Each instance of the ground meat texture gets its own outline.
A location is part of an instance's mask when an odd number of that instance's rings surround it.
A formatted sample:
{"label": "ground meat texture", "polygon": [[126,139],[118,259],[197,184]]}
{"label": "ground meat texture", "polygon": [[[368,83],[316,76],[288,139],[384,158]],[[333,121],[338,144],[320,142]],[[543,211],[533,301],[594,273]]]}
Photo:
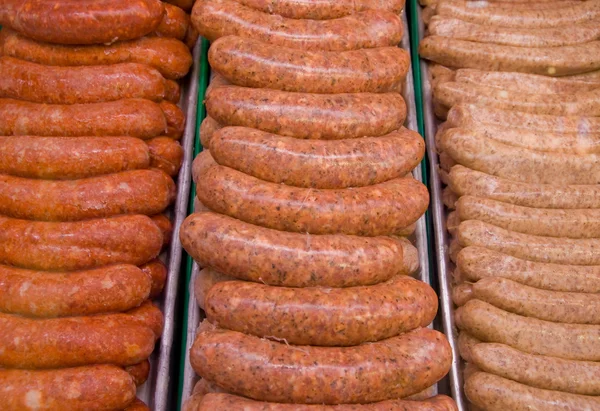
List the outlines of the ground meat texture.
{"label": "ground meat texture", "polygon": [[289,403],[328,404],[373,402],[404,397],[421,391],[441,379],[449,369],[452,358],[450,347],[444,335],[436,331],[425,328],[421,328],[380,342],[352,347],[328,347],[292,346],[232,331],[205,329],[198,334],[191,350],[191,364],[198,374],[232,393],[258,400]]}
{"label": "ground meat texture", "polygon": [[344,287],[374,284],[388,280],[396,275],[413,273],[418,267],[417,250],[407,240],[384,237],[369,238],[341,235],[312,235],[282,232],[253,225],[225,216],[209,212],[192,214],[184,222],[179,233],[183,246],[201,266],[212,267],[222,273],[241,279],[275,285],[293,287],[323,286],[328,287]]}
{"label": "ground meat texture", "polygon": [[386,47],[338,52],[316,51],[305,51],[277,46],[250,39],[234,36],[227,36],[216,40],[210,47],[208,56],[211,67],[233,84],[248,87],[268,88],[294,92],[319,93],[353,93],[370,92],[381,93],[401,90],[410,65],[409,53],[399,47]]}

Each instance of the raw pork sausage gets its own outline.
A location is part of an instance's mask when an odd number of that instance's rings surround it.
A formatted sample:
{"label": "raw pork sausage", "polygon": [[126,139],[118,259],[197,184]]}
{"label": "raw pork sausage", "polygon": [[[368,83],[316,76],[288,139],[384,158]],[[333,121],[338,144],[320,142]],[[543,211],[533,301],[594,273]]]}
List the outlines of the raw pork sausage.
{"label": "raw pork sausage", "polygon": [[180,170],[183,160],[184,152],[180,143],[168,137],[157,137],[147,141],[150,157],[150,166],[158,169],[171,176],[176,176]]}
{"label": "raw pork sausage", "polygon": [[161,22],[155,32],[159,37],[171,37],[180,40],[184,40],[190,24],[190,18],[186,12],[179,7],[167,3],[163,4],[165,11],[165,13]]}
{"label": "raw pork sausage", "polygon": [[152,281],[152,287],[150,293],[149,298],[154,298],[158,296],[162,291],[166,282],[168,271],[167,267],[162,261],[158,259],[154,259],[145,264],[141,265],[139,268],[145,273],[151,277]]}
{"label": "raw pork sausage", "polygon": [[323,0],[307,2],[303,0],[240,0],[240,3],[252,8],[260,10],[266,13],[271,13],[294,19],[302,19],[325,20],[337,18],[353,14],[367,10],[384,10],[393,12],[397,14],[401,12],[405,4],[405,0]]}

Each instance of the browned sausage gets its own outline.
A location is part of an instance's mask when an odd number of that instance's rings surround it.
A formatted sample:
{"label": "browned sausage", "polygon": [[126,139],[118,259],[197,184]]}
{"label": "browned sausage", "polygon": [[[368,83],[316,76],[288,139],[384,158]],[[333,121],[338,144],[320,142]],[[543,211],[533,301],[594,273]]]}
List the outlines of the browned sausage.
{"label": "browned sausage", "polygon": [[417,221],[426,210],[429,202],[429,196],[425,185],[412,178],[397,178],[383,183],[359,188],[330,190],[298,188],[263,181],[224,166],[214,166],[207,169],[201,180],[197,182],[197,195],[200,201],[212,210],[254,224],[279,230],[315,234],[331,234],[340,233],[367,236],[390,235],[398,232]]}
{"label": "browned sausage", "polygon": [[431,286],[407,276],[399,276],[387,282],[376,285],[338,289],[322,288],[282,288],[250,282],[234,281],[221,281],[211,287],[205,299],[205,313],[211,322],[227,329],[298,345],[337,346],[350,346],[387,339],[416,328],[429,326],[438,311],[437,297]]}
{"label": "browned sausage", "polygon": [[195,0],[164,0],[165,3],[169,3],[181,8],[184,10],[189,12],[192,8],[195,2]]}
{"label": "browned sausage", "polygon": [[208,56],[211,67],[233,84],[249,87],[261,87],[296,92],[319,93],[347,93],[399,91],[406,77],[410,63],[409,54],[399,47],[386,47],[338,52],[296,50],[237,36],[228,36],[217,39],[210,47]]}
{"label": "browned sausage", "polygon": [[179,7],[166,3],[164,5],[165,13],[161,22],[155,32],[159,37],[171,37],[180,40],[184,39],[190,23],[190,18],[186,12]]}
{"label": "browned sausage", "polygon": [[113,409],[123,409],[135,399],[136,388],[131,376],[125,370],[113,365],[88,365],[83,367],[58,369],[54,370],[18,370],[0,369],[0,408],[4,411],[45,410],[55,410],[66,409],[76,411],[85,411]]}
{"label": "browned sausage", "polygon": [[166,282],[168,270],[164,263],[158,259],[154,259],[147,263],[140,266],[139,268],[145,273],[151,277],[152,281],[151,292],[150,290],[149,298],[154,298],[158,296],[162,291]]}
{"label": "browned sausage", "polygon": [[121,319],[125,323],[129,323],[135,325],[145,326],[151,329],[155,335],[155,339],[159,339],[162,334],[164,326],[164,317],[160,309],[150,301],[146,301],[138,307],[123,313]]}
{"label": "browned sausage", "polygon": [[0,173],[21,177],[30,178],[59,179],[75,179],[95,176],[127,170],[148,168],[150,162],[150,157],[148,149],[141,140],[131,137],[33,137],[29,136],[5,137],[0,137]]}
{"label": "browned sausage", "polygon": [[92,3],[84,3],[77,1],[56,2],[55,0],[5,0],[0,15],[0,25],[9,27],[27,36],[37,40],[51,43],[78,44],[110,43],[121,40],[129,40],[143,36],[155,30],[159,25],[163,17],[164,9],[162,2],[158,0],[143,0],[132,2],[116,2],[112,0],[97,0]]}
{"label": "browned sausage", "polygon": [[175,104],[179,102],[181,95],[181,90],[179,85],[176,81],[172,80],[165,80],[165,100],[166,100]]}
{"label": "browned sausage", "polygon": [[149,297],[152,282],[149,276],[133,265],[120,264],[90,270],[64,273],[53,273],[15,268],[10,266],[0,265],[0,291],[3,297],[0,301],[0,312],[37,317],[56,317],[94,314],[108,312],[119,312],[138,306]]}
{"label": "browned sausage", "polygon": [[162,233],[163,241],[163,247],[170,244],[174,228],[170,218],[163,214],[157,214],[152,216],[151,217],[152,221],[158,226]]}
{"label": "browned sausage", "polygon": [[134,63],[122,63],[105,66],[86,66],[72,67],[46,66],[5,56],[1,56],[0,61],[0,76],[4,79],[0,84],[0,97],[24,100],[38,103],[59,104],[73,104],[105,102],[129,98],[142,98],[159,101],[165,98],[165,80],[157,70],[142,64]]}
{"label": "browned sausage", "polygon": [[166,134],[167,136],[177,140],[181,138],[183,134],[185,127],[185,115],[181,109],[176,105],[170,102],[166,101],[161,101],[160,106],[164,113],[166,119],[167,125],[167,130]]}
{"label": "browned sausage", "polygon": [[441,379],[449,370],[452,358],[450,347],[444,335],[428,328],[421,328],[392,338],[374,343],[350,347],[328,347],[292,346],[236,332],[219,329],[200,331],[192,347],[190,357],[192,366],[199,375],[233,393],[258,400],[265,401],[317,404],[366,403],[404,397],[421,391]]}
{"label": "browned sausage", "polygon": [[202,146],[206,149],[210,149],[210,142],[214,133],[223,127],[215,120],[212,117],[208,116],[202,121],[200,128],[200,138]]}
{"label": "browned sausage", "polygon": [[123,263],[138,265],[143,264],[156,257],[160,251],[163,241],[161,231],[149,217],[141,215],[128,215],[103,219],[99,219],[76,222],[39,222],[0,217],[0,263],[38,270],[75,270],[86,269],[110,264]]}
{"label": "browned sausage", "polygon": [[158,104],[149,100],[139,99],[127,99],[110,102],[89,104],[57,105],[47,105],[8,99],[0,99],[0,135],[5,136],[17,135],[50,136],[131,136],[146,139],[166,133],[167,123],[162,109]]}
{"label": "browned sausage", "polygon": [[232,35],[253,39],[274,45],[304,50],[321,50],[342,51],[358,49],[391,46],[395,46],[402,40],[403,26],[400,16],[392,12],[377,10],[366,11],[331,20],[306,20],[290,19],[277,15],[273,15],[250,8],[231,0],[206,0],[201,2],[193,9],[192,20],[202,36],[212,42],[221,37]]}
{"label": "browned sausage", "polygon": [[140,386],[146,382],[149,376],[150,370],[150,364],[148,360],[145,360],[138,364],[133,365],[125,367],[125,371],[129,373],[135,382],[136,386]]}
{"label": "browned sausage", "polygon": [[144,37],[129,41],[119,42],[108,45],[70,46],[38,42],[6,29],[3,35],[3,54],[36,63],[52,66],[75,66],[104,65],[129,62],[149,65],[157,70],[166,78],[175,79],[182,77],[188,72],[192,62],[192,56],[187,47],[181,42],[173,38]]}
{"label": "browned sausage", "polygon": [[374,284],[388,280],[396,275],[414,272],[418,266],[416,250],[407,240],[383,237],[371,238],[337,235],[312,235],[282,232],[251,225],[220,214],[206,212],[193,214],[184,221],[180,231],[180,235],[183,246],[201,266],[212,267],[221,272],[238,278],[267,284],[294,287],[320,286],[331,287],[343,287]]}
{"label": "browned sausage", "polygon": [[406,104],[399,93],[376,94],[366,93],[331,95],[292,93],[266,89],[256,89],[231,86],[225,86],[213,89],[206,99],[206,105],[209,115],[222,125],[249,127],[281,135],[299,138],[324,139],[342,139],[369,136],[381,136],[398,129],[402,126],[406,117]]}
{"label": "browned sausage", "polygon": [[404,176],[418,165],[424,154],[425,146],[422,137],[417,133],[404,128],[381,137],[363,138],[331,141],[311,140],[302,140],[277,135],[242,127],[225,127],[214,134],[211,140],[211,154],[219,164],[230,167],[263,180],[300,187],[333,188],[360,187],[379,183]]}
{"label": "browned sausage", "polygon": [[124,214],[139,214],[152,215],[161,212],[171,204],[175,197],[175,184],[171,178],[159,170],[136,170],[70,181],[36,180],[4,175],[0,175],[0,214],[10,217],[23,219],[45,221],[74,221],[108,217]]}
{"label": "browned sausage", "polygon": [[178,173],[183,161],[184,152],[180,143],[168,137],[157,137],[147,141],[150,155],[150,166],[161,170],[170,176],[176,176]]}
{"label": "browned sausage", "polygon": [[307,2],[302,0],[240,0],[240,3],[258,10],[268,13],[276,14],[293,19],[302,19],[325,20],[337,18],[353,14],[357,12],[368,10],[384,10],[393,12],[398,14],[404,7],[405,3],[404,0],[378,0],[374,1],[370,0],[324,0]]}
{"label": "browned sausage", "polygon": [[143,402],[137,398],[127,407],[122,411],[151,411],[149,407]]}

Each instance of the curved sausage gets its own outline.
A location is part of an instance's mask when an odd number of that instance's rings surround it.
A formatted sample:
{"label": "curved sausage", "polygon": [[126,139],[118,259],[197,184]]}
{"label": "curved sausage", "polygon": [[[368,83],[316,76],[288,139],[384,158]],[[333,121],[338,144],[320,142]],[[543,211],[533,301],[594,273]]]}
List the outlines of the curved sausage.
{"label": "curved sausage", "polygon": [[337,18],[353,14],[367,10],[383,10],[393,12],[397,14],[401,12],[405,4],[405,0],[378,0],[374,1],[370,0],[323,0],[307,2],[302,0],[240,0],[240,3],[252,8],[268,13],[275,14],[294,19],[302,19],[325,20]]}
{"label": "curved sausage", "polygon": [[448,187],[443,188],[442,196],[442,200],[444,204],[447,208],[451,210],[455,209],[456,205],[456,201],[457,202],[459,197]]}
{"label": "curved sausage", "polygon": [[146,301],[138,307],[128,311],[122,314],[121,321],[150,328],[153,332],[156,340],[162,335],[164,324],[164,317],[160,309],[150,301]]}
{"label": "curved sausage", "polygon": [[176,105],[170,102],[166,101],[162,101],[160,104],[161,109],[163,110],[164,114],[167,124],[167,128],[166,135],[174,139],[179,140],[182,136],[184,132],[185,128],[185,121],[186,123],[185,115],[181,109]]}
{"label": "curved sausage", "polygon": [[74,221],[108,217],[124,214],[138,214],[151,215],[162,212],[171,204],[175,197],[175,184],[171,178],[159,170],[136,170],[70,181],[38,180],[0,175],[0,213],[7,217],[43,221]]}
{"label": "curved sausage", "polygon": [[148,168],[150,162],[150,157],[148,149],[141,140],[131,137],[56,137],[14,136],[4,137],[0,136],[0,173],[27,178],[38,178],[59,180],[64,179],[76,179],[96,176],[128,170]]}
{"label": "curved sausage", "polygon": [[425,213],[429,202],[429,196],[425,185],[412,178],[399,178],[375,185],[351,189],[328,190],[299,188],[266,182],[227,167],[213,166],[208,169],[197,184],[197,198],[211,210],[254,224],[278,230],[316,234],[333,234],[338,233],[367,236],[390,235],[398,232],[415,222]]}
{"label": "curved sausage", "polygon": [[36,317],[55,317],[87,315],[109,312],[121,312],[139,305],[149,297],[152,282],[149,276],[133,265],[120,264],[90,270],[61,273],[53,273],[16,268],[0,264],[0,293],[4,296],[0,300],[0,311],[5,313]]}
{"label": "curved sausage", "polygon": [[477,299],[468,302],[457,310],[455,314],[456,322],[458,327],[484,342],[498,342],[528,353],[551,356],[565,359],[595,361],[600,358],[600,340],[598,336],[600,332],[600,327],[596,325],[566,324],[550,322],[509,313]]}
{"label": "curved sausage", "polygon": [[127,62],[145,64],[159,71],[167,79],[177,79],[183,77],[190,69],[192,62],[192,57],[188,48],[181,42],[173,38],[143,37],[135,40],[119,42],[109,45],[72,46],[38,42],[7,29],[3,29],[3,51],[4,55],[21,59],[48,66],[76,66],[107,65]]}
{"label": "curved sausage", "polygon": [[469,283],[462,283],[457,285],[452,288],[452,299],[453,303],[457,306],[462,306],[468,301],[473,298],[473,284]]}
{"label": "curved sausage", "polygon": [[150,299],[157,297],[162,291],[165,285],[168,273],[168,269],[164,263],[158,259],[154,259],[144,264],[139,267],[143,272],[150,276],[152,280],[152,284],[151,289],[149,296]]}
{"label": "curved sausage", "polygon": [[163,110],[158,104],[149,100],[139,99],[126,99],[102,103],[62,105],[47,105],[9,99],[0,99],[0,135],[5,136],[17,135],[44,136],[130,136],[146,139],[164,134],[167,129],[167,125]]}
{"label": "curved sausage", "polygon": [[200,126],[200,131],[199,131],[201,143],[204,149],[210,149],[210,143],[213,135],[217,131],[224,127],[211,117],[207,116],[202,122]]}
{"label": "curved sausage", "polygon": [[470,377],[465,384],[465,392],[469,400],[476,405],[490,411],[517,410],[525,404],[532,409],[555,411],[568,409],[577,410],[592,410],[600,407],[600,399],[597,397],[576,395],[557,391],[534,388],[491,374],[479,372]]}
{"label": "curved sausage", "polygon": [[248,38],[279,46],[310,51],[319,50],[341,51],[398,45],[402,39],[403,31],[402,20],[399,15],[392,12],[371,10],[332,20],[305,20],[291,19],[258,11],[231,0],[209,0],[200,2],[193,10],[192,20],[202,36],[212,42],[221,37],[232,35]]}
{"label": "curved sausage", "polygon": [[163,239],[163,247],[170,244],[174,228],[170,218],[163,214],[157,214],[152,216],[151,217],[152,221],[158,226],[161,231]]}
{"label": "curved sausage", "polygon": [[534,387],[577,394],[597,396],[600,392],[600,384],[596,376],[600,373],[600,364],[596,362],[568,360],[558,358],[525,353],[505,345],[492,343],[482,343],[473,348],[473,360],[478,367],[484,371]]}
{"label": "curved sausage", "polygon": [[192,166],[192,172],[193,182],[197,183],[203,179],[204,175],[208,169],[214,166],[218,165],[214,160],[209,150],[202,150],[194,160]]}
{"label": "curved sausage", "polygon": [[282,232],[256,226],[216,213],[197,213],[188,217],[181,226],[180,235],[183,246],[201,266],[212,267],[220,272],[240,279],[288,287],[306,287],[311,286],[344,287],[375,284],[388,280],[396,275],[413,273],[418,267],[416,249],[407,240],[381,237],[371,238],[337,235],[312,235]]}
{"label": "curved sausage", "polygon": [[81,66],[75,67],[47,66],[16,59],[11,57],[0,56],[0,76],[4,79],[0,85],[0,97],[18,99],[37,103],[58,104],[71,104],[96,103],[131,98],[142,98],[160,102],[165,97],[165,80],[158,71],[143,64],[133,63],[122,63],[104,66]]}
{"label": "curved sausage", "polygon": [[195,0],[165,0],[164,3],[167,3],[172,4],[188,12],[191,10],[195,2]]}
{"label": "curved sausage", "polygon": [[303,140],[280,136],[244,127],[225,127],[214,134],[211,140],[211,153],[216,162],[266,181],[294,186],[328,189],[369,186],[404,176],[417,166],[423,157],[425,148],[423,138],[413,131],[403,128],[385,136],[331,141],[313,140]]}
{"label": "curved sausage", "polygon": [[0,25],[9,27],[28,37],[41,41],[52,43],[73,44],[87,44],[110,43],[138,38],[156,30],[163,18],[164,10],[162,2],[158,0],[143,0],[132,2],[114,2],[114,0],[97,0],[90,4],[74,1],[62,2],[58,3],[53,0],[5,0],[4,9],[0,16]]}
{"label": "curved sausage", "polygon": [[600,265],[600,256],[596,251],[600,245],[600,239],[596,238],[588,239],[577,239],[546,237],[523,234],[507,230],[476,220],[469,220],[461,223],[458,230],[458,236],[461,246],[477,246],[484,247],[530,261],[561,264],[586,265]]}
{"label": "curved sausage", "polygon": [[149,407],[143,402],[137,398],[128,406],[128,407],[123,410],[126,411],[151,411]]}
{"label": "curved sausage", "polygon": [[437,313],[437,296],[431,287],[424,283],[407,276],[399,276],[387,282],[369,286],[336,289],[326,288],[282,288],[250,282],[232,281],[219,282],[211,287],[205,299],[205,311],[208,319],[223,328],[297,345],[326,346],[350,346],[383,340],[420,327],[427,327]]}
{"label": "curved sausage", "polygon": [[370,136],[380,136],[401,128],[406,117],[406,105],[401,95],[397,93],[374,94],[364,93],[330,95],[303,93],[291,93],[265,89],[244,88],[235,86],[224,86],[213,89],[206,99],[206,107],[209,115],[222,125],[250,127],[276,134],[298,138],[334,140]]}
{"label": "curved sausage", "polygon": [[176,81],[172,80],[165,80],[165,100],[166,100],[172,103],[177,104],[181,97],[181,89],[179,85]]}
{"label": "curved sausage", "polygon": [[266,88],[296,92],[319,93],[350,93],[399,91],[406,77],[410,63],[409,54],[399,47],[385,47],[337,52],[296,50],[237,36],[226,36],[214,41],[209,50],[208,57],[211,67],[232,83],[240,86]]}
{"label": "curved sausage", "polygon": [[470,246],[465,248],[458,253],[457,265],[467,280],[475,282],[490,277],[504,278],[536,288],[555,291],[586,293],[600,293],[600,266],[583,266],[542,263],[527,261],[481,247]]}
{"label": "curved sausage", "polygon": [[173,177],[177,175],[182,165],[184,153],[183,149],[180,143],[168,137],[157,137],[147,141],[150,157],[150,167],[158,169]]}
{"label": "curved sausage", "polygon": [[190,359],[192,366],[199,375],[233,393],[258,400],[289,403],[326,404],[353,403],[365,403],[405,397],[423,390],[442,378],[449,369],[452,357],[449,344],[443,334],[425,327],[392,338],[374,343],[350,347],[328,347],[292,346],[236,332],[218,329],[200,331],[191,349]]}
{"label": "curved sausage", "polygon": [[147,380],[149,376],[150,370],[150,363],[147,359],[138,364],[128,366],[124,368],[126,372],[128,372],[133,379],[136,386],[143,385]]}
{"label": "curved sausage", "polygon": [[205,304],[206,296],[212,287],[219,282],[238,280],[236,278],[218,272],[210,268],[203,268],[198,274],[194,282],[194,295],[197,303],[200,308],[205,311]]}
{"label": "curved sausage", "polygon": [[49,370],[30,370],[0,369],[0,408],[5,411],[17,411],[41,409],[41,407],[47,409],[98,410],[100,404],[105,409],[123,409],[135,399],[136,388],[131,376],[125,370],[113,365],[89,365],[82,367]]}
{"label": "curved sausage", "polygon": [[184,40],[190,24],[190,18],[186,12],[179,7],[164,2],[165,13],[161,22],[154,33],[161,37],[171,37],[180,40]]}
{"label": "curved sausage", "polygon": [[138,265],[143,264],[158,256],[162,246],[163,238],[161,231],[149,217],[141,215],[127,215],[103,219],[98,219],[75,222],[40,222],[0,217],[0,263],[25,268],[40,270],[81,270],[110,264],[123,263]]}
{"label": "curved sausage", "polygon": [[465,332],[466,331],[461,331],[458,335],[458,350],[460,355],[462,359],[468,363],[472,363],[473,360],[472,355],[473,346],[474,347],[482,342],[481,341]]}

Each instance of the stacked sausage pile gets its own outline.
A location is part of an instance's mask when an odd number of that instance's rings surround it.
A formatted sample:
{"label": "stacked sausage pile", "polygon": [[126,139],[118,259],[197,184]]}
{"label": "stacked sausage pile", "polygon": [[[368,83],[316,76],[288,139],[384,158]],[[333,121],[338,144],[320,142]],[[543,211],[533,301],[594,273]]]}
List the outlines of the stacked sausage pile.
{"label": "stacked sausage pile", "polygon": [[171,222],[163,213],[175,198],[176,188],[172,176],[177,174],[182,158],[182,149],[178,142],[185,121],[182,110],[174,104],[179,98],[179,86],[174,80],[184,76],[192,64],[190,49],[181,41],[188,31],[189,18],[183,10],[156,0],[129,2],[99,1],[94,2],[5,0],[0,11],[1,37],[0,88],[0,410],[89,410],[148,409],[136,396],[136,389],[149,375],[149,357],[163,329],[163,314],[149,300],[161,293],[168,269],[157,257],[171,235]]}
{"label": "stacked sausage pile", "polygon": [[465,391],[469,400],[483,410],[560,409],[600,409],[600,318],[597,314],[600,302],[600,138],[600,73],[600,41],[596,41],[600,24],[600,2],[596,0],[515,3],[491,2],[485,4],[442,0],[429,24],[430,36],[422,42],[420,53],[429,60],[458,70],[440,66],[432,67],[436,115],[445,120],[436,134],[442,177],[447,185],[443,200],[451,210],[447,226],[454,237],[449,254],[457,266],[453,299],[459,308],[456,312],[461,356],[467,361]]}
{"label": "stacked sausage pile", "polygon": [[[301,409],[331,409],[321,404],[376,404],[361,409],[454,409],[453,400],[443,396],[413,402],[399,399],[421,392],[437,382],[448,371],[452,357],[445,336],[426,327],[437,313],[437,296],[429,286],[408,276],[419,268],[416,250],[404,236],[410,235],[428,205],[427,189],[409,175],[425,154],[421,136],[402,127],[407,108],[399,92],[409,67],[409,54],[396,46],[402,37],[401,2],[379,2],[380,9],[371,9],[373,2],[276,2],[208,0],[196,3],[191,20],[201,34],[212,41],[208,59],[216,74],[206,98],[208,116],[200,132],[206,150],[194,161],[193,172],[199,205],[207,210],[188,217],[181,229],[182,244],[204,269],[196,281],[194,294],[207,316],[191,349],[191,364],[202,378],[185,407],[189,410],[230,409],[298,409],[298,404],[316,404]],[[351,405],[341,405],[334,409],[356,409]]]}

